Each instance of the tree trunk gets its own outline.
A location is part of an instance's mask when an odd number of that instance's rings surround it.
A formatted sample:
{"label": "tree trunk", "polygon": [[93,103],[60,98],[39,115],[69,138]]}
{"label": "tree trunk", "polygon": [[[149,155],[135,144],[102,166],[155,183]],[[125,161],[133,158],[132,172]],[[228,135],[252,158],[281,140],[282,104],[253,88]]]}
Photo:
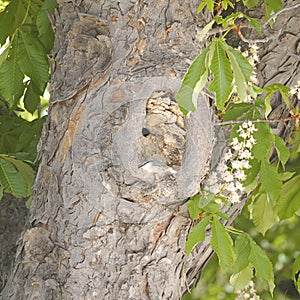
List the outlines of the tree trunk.
{"label": "tree trunk", "polygon": [[[173,99],[180,85],[180,81],[190,62],[203,46],[197,41],[197,33],[212,16],[196,16],[198,1],[117,1],[60,1],[56,16],[56,41],[54,52],[56,63],[53,70],[51,93],[52,99],[40,146],[40,165],[36,180],[30,216],[30,228],[25,233],[17,251],[15,267],[2,294],[4,299],[180,299],[210,256],[209,237],[187,257],[185,253],[185,241],[191,225],[186,206],[187,199],[199,191],[201,181],[208,172],[215,140],[213,117],[207,100],[203,95],[199,98],[197,111],[188,118],[184,118]],[[140,166],[148,160],[160,161],[166,168],[156,173],[149,172]],[[234,221],[243,205],[237,205],[228,211]],[[278,61],[286,53],[275,49]],[[266,79],[271,77],[266,65],[264,72]],[[287,56],[288,65],[297,60]]]}

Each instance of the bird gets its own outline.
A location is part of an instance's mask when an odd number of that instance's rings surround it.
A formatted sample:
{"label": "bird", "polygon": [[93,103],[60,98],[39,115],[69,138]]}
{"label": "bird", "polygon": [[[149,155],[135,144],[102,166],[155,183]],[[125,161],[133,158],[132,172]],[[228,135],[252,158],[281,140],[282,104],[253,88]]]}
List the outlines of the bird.
{"label": "bird", "polygon": [[164,163],[160,161],[152,160],[147,160],[138,167],[151,174],[156,174],[169,173],[175,174],[176,172],[175,170],[168,166]]}

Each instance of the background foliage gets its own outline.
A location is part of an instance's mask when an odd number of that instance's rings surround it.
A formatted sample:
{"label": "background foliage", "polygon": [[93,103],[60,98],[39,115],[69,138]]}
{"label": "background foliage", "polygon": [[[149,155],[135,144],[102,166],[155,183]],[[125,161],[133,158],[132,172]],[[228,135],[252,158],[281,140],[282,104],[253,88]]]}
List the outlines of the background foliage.
{"label": "background foliage", "polygon": [[0,140],[0,163],[0,199],[5,191],[19,198],[30,196],[34,175],[33,171],[37,144],[40,137],[47,101],[43,98],[50,76],[48,55],[53,46],[54,36],[48,16],[53,12],[56,6],[56,0],[24,0],[20,1],[0,1],[0,8],[0,84],[0,129],[1,133]]}

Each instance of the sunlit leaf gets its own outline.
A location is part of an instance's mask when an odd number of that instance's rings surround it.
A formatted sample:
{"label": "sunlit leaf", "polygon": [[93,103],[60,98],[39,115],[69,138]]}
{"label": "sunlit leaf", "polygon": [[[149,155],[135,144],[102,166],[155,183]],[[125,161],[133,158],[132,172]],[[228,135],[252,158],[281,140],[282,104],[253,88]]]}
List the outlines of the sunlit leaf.
{"label": "sunlit leaf", "polygon": [[280,219],[285,219],[291,217],[300,207],[300,175],[294,177],[285,183],[284,183],[280,192],[279,200],[278,201],[276,206],[276,210]]}
{"label": "sunlit leaf", "polygon": [[249,259],[250,251],[249,240],[246,234],[241,234],[235,239],[234,248],[236,254],[236,258],[234,262],[234,270],[233,268],[234,273],[238,273],[249,265]]}
{"label": "sunlit leaf", "polygon": [[250,263],[251,262],[255,269],[255,273],[257,277],[261,279],[263,283],[268,284],[271,294],[273,294],[274,286],[275,288],[274,281],[273,267],[271,262],[262,249],[248,236],[250,243],[251,250],[249,258]]}
{"label": "sunlit leaf", "polygon": [[227,54],[229,58],[232,68],[238,95],[241,100],[244,101],[247,99],[247,90],[248,82],[253,71],[253,68],[246,58],[238,51],[230,46],[229,45],[226,49]]}
{"label": "sunlit leaf", "polygon": [[276,201],[279,195],[280,191],[282,187],[282,182],[275,167],[269,163],[269,161],[265,159],[266,160],[262,160],[261,164],[260,175],[261,187],[261,191],[265,192],[267,195],[269,200],[273,202]]}
{"label": "sunlit leaf", "polygon": [[243,289],[249,282],[253,276],[253,268],[252,266],[248,266],[239,272],[232,275],[231,275],[230,279],[230,283],[234,286],[236,290]]}
{"label": "sunlit leaf", "polygon": [[8,102],[11,108],[15,105],[17,100],[21,97],[22,93],[23,93],[24,87],[23,81],[24,75],[21,71],[19,65],[19,58],[17,53],[19,45],[17,38],[15,38],[11,48],[9,52],[9,56],[3,63],[0,70],[0,92]]}
{"label": "sunlit leaf", "polygon": [[274,224],[278,223],[279,220],[275,211],[274,207],[275,205],[268,200],[266,194],[260,194],[259,196],[254,202],[252,206],[252,218],[255,225],[256,229],[264,235],[267,230],[271,228]]}
{"label": "sunlit leaf", "polygon": [[20,68],[24,73],[29,76],[42,93],[43,92],[48,81],[49,77],[49,68],[47,60],[45,55],[43,46],[40,44],[38,40],[34,39],[32,35],[24,32],[20,32],[20,39],[21,41],[17,50],[18,56],[18,60]]}
{"label": "sunlit leaf", "polygon": [[231,69],[231,65],[226,55],[224,48],[223,41],[219,39],[214,40],[215,48],[211,63],[210,68],[214,76],[213,80],[209,86],[210,91],[214,92],[216,96],[216,106],[219,110],[223,110],[224,106],[227,101],[232,90],[232,85],[233,75]]}
{"label": "sunlit leaf", "polygon": [[[193,97],[195,97],[194,93],[198,83],[201,79],[205,82],[208,76],[207,72],[206,63],[207,55],[210,50],[210,45],[202,51],[193,62],[190,66],[185,75],[183,79],[181,87],[175,97],[178,104],[185,113],[187,113],[191,111],[195,111],[196,107],[193,101]],[[197,92],[201,92],[199,86]]]}
{"label": "sunlit leaf", "polygon": [[288,148],[284,140],[280,137],[276,135],[274,135],[274,140],[275,146],[276,152],[277,150],[278,157],[282,164],[285,165],[287,162],[290,156],[290,153]]}
{"label": "sunlit leaf", "polygon": [[212,236],[210,242],[212,248],[216,253],[218,257],[220,266],[223,270],[227,268],[232,267],[233,259],[233,244],[232,240],[230,236],[226,231],[224,227],[220,222],[218,219],[218,217],[214,216],[213,219],[211,227],[212,227]]}
{"label": "sunlit leaf", "polygon": [[191,230],[188,235],[188,237],[186,243],[186,254],[189,255],[194,247],[200,242],[204,241],[206,233],[206,228],[208,225],[211,218],[211,216],[206,216],[196,224]]}

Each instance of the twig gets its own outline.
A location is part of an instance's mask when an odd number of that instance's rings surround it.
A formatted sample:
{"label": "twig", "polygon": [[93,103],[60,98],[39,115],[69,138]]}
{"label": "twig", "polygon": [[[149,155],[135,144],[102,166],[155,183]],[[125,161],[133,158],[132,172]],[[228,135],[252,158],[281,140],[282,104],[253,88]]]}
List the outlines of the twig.
{"label": "twig", "polygon": [[280,14],[286,11],[295,9],[299,7],[300,7],[300,3],[287,7],[283,8],[278,11],[270,16],[267,20],[267,21],[261,26],[266,27],[268,23],[269,23]]}
{"label": "twig", "polygon": [[298,120],[300,119],[300,115],[298,116],[294,116],[281,119],[263,119],[245,120],[240,120],[222,121],[218,121],[218,126],[221,125],[234,125],[239,124],[244,122],[248,122],[250,121],[253,123],[258,123],[265,122],[263,123],[284,122],[282,123],[293,120]]}

